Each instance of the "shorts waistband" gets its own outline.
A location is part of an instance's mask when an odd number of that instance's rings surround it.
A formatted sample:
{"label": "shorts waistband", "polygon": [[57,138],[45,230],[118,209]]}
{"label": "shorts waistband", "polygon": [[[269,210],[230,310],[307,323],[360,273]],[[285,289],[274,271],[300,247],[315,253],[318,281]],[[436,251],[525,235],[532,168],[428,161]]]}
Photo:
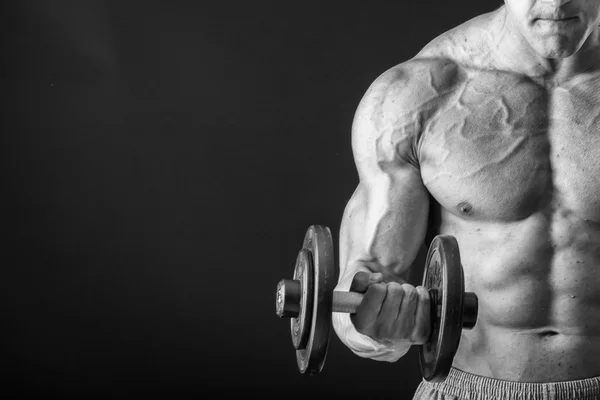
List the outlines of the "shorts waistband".
{"label": "shorts waistband", "polygon": [[595,377],[570,381],[542,383],[515,382],[491,378],[468,373],[453,367],[445,381],[437,383],[423,381],[423,385],[445,394],[469,399],[480,398],[527,400],[531,399],[550,400],[571,400],[575,399],[588,400],[600,400],[600,377]]}

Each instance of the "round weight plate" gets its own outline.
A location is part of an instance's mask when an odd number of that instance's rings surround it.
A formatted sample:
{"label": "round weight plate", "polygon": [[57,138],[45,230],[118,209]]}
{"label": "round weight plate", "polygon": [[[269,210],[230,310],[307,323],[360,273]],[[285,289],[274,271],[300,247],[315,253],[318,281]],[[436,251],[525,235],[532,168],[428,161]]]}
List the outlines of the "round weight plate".
{"label": "round weight plate", "polygon": [[432,241],[427,256],[423,281],[423,286],[428,289],[431,299],[431,333],[428,342],[420,346],[419,355],[422,374],[425,380],[435,382],[443,381],[447,376],[451,368],[453,359],[458,347],[462,330],[462,319],[464,284],[464,277],[460,257],[458,244],[455,238],[449,235],[438,235]]}
{"label": "round weight plate", "polygon": [[322,368],[326,357],[330,334],[333,291],[337,282],[337,271],[334,258],[334,251],[331,231],[325,226],[314,225],[307,230],[303,244],[303,249],[307,249],[312,257],[313,281],[314,292],[311,323],[310,325],[308,341],[305,348],[296,351],[296,357],[300,373],[312,375],[318,374]]}
{"label": "round weight plate", "polygon": [[312,295],[314,290],[313,281],[313,274],[312,257],[308,249],[301,249],[298,254],[294,271],[293,279],[300,281],[300,292],[299,315],[295,318],[291,318],[291,335],[293,344],[295,349],[301,349],[305,348],[309,335],[311,324],[313,301]]}

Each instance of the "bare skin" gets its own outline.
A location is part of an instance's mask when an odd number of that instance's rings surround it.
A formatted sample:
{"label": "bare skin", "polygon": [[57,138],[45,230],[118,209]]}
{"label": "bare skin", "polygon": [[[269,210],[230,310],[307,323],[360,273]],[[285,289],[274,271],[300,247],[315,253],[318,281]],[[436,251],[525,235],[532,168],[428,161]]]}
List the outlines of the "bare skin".
{"label": "bare skin", "polygon": [[[358,108],[353,126],[353,146],[360,182],[344,213],[340,235],[340,281],[336,290],[366,291],[365,300],[355,315],[334,314],[334,327],[341,340],[360,356],[394,362],[414,344],[422,343],[428,332],[428,293],[406,282],[424,242],[439,234],[452,234],[458,239],[467,289],[479,295],[479,313],[476,328],[462,333],[460,346],[453,365],[461,370],[494,378],[525,382],[554,382],[600,376],[600,240],[600,6],[597,1],[564,1],[506,0],[506,6],[472,20],[435,39],[414,58],[385,72],[371,85]],[[530,39],[519,25],[519,13],[525,16],[524,3],[531,5],[530,11],[565,19],[569,13],[589,22],[587,32],[583,23],[564,27],[571,22],[530,21],[533,34],[556,37],[545,40]]]}

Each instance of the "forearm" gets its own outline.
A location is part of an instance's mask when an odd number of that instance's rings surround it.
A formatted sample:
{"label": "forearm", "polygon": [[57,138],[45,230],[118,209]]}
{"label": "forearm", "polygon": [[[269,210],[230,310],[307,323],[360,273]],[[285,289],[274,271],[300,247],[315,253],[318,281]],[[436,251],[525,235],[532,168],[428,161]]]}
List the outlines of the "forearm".
{"label": "forearm", "polygon": [[[394,281],[401,283],[407,282],[412,263],[421,249],[425,232],[425,223],[427,212],[427,204],[423,201],[419,207],[408,208],[414,212],[409,216],[401,209],[393,207],[401,204],[406,205],[407,202],[384,201],[388,198],[371,200],[370,208],[367,205],[368,195],[359,187],[346,207],[340,228],[340,275],[336,290],[343,291],[350,291],[353,279],[357,273],[381,274],[383,281],[387,283]],[[356,354],[362,357],[383,361],[395,361],[407,353],[411,346],[411,342],[380,342],[357,331],[348,314],[333,313],[332,319],[334,328],[341,341]]]}

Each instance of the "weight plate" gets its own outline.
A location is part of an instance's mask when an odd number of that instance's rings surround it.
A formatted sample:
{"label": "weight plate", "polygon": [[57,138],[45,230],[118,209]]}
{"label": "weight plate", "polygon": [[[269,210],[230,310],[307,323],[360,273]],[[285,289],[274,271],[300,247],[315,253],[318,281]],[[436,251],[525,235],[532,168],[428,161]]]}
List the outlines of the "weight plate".
{"label": "weight plate", "polygon": [[313,303],[311,321],[309,332],[308,341],[305,348],[296,351],[297,364],[301,373],[312,375],[318,374],[322,369],[327,353],[330,335],[333,292],[337,283],[337,270],[334,258],[334,250],[331,232],[326,226],[312,225],[306,232],[302,248],[308,250],[313,262],[305,264],[311,266],[313,271]]}
{"label": "weight plate", "polygon": [[451,368],[453,359],[458,347],[462,330],[462,319],[464,284],[464,277],[460,257],[458,244],[455,238],[449,235],[438,235],[433,240],[428,251],[423,281],[423,286],[428,289],[431,299],[431,332],[429,340],[426,344],[419,346],[419,356],[422,374],[425,380],[435,382],[443,381],[447,376]]}
{"label": "weight plate", "polygon": [[295,349],[304,349],[308,340],[309,334],[311,327],[311,322],[313,303],[312,295],[314,290],[313,285],[313,274],[312,257],[308,249],[301,249],[298,254],[294,271],[293,279],[300,281],[300,290],[299,313],[298,317],[291,319],[291,335],[293,344]]}

